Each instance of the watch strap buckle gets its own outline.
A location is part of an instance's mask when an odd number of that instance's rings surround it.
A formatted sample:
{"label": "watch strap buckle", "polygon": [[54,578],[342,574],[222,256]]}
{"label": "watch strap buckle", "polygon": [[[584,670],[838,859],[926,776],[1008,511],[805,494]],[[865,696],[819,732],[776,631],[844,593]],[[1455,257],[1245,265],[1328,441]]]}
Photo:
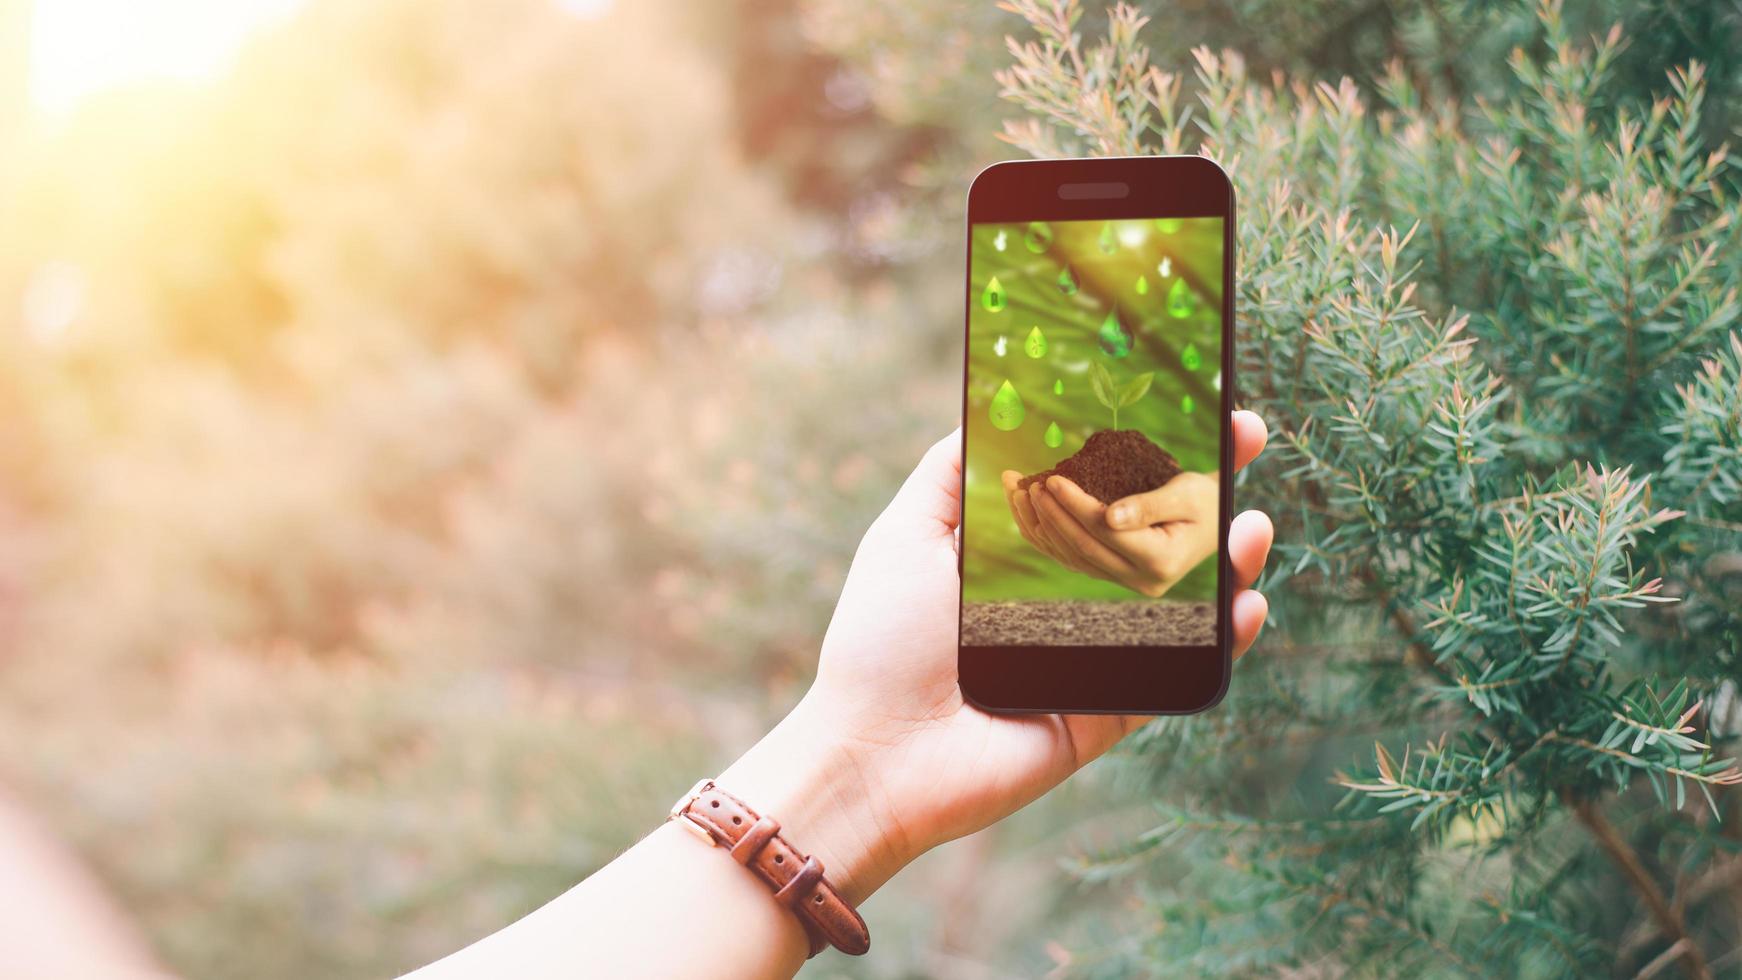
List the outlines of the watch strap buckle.
{"label": "watch strap buckle", "polygon": [[712,848],[719,845],[712,832],[706,827],[686,812],[704,792],[713,787],[714,783],[712,779],[705,778],[700,780],[671,807],[669,818],[680,822],[684,829]]}

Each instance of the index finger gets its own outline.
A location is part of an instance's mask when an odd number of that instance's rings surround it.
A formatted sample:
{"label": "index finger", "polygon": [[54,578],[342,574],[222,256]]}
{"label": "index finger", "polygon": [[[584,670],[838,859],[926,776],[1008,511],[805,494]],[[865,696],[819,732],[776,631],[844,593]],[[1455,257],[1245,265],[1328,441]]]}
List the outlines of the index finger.
{"label": "index finger", "polygon": [[1247,410],[1239,410],[1232,413],[1232,424],[1234,447],[1234,470],[1239,471],[1260,455],[1267,443],[1267,425],[1257,413]]}
{"label": "index finger", "polygon": [[1093,526],[1099,524],[1106,505],[1082,490],[1067,477],[1055,475],[1046,480],[1045,487],[1064,507],[1071,515],[1086,526]]}
{"label": "index finger", "polygon": [[1022,475],[1015,471],[1005,471],[1001,477],[1011,512],[1021,535],[1031,545],[1044,554],[1053,557],[1036,525],[1037,521],[1028,492],[1017,485]]}

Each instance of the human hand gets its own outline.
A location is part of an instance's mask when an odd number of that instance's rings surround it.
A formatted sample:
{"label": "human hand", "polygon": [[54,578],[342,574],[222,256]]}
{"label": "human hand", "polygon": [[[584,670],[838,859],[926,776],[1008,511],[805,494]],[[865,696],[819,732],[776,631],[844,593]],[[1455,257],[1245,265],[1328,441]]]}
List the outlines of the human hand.
{"label": "human hand", "polygon": [[[982,828],[1032,801],[1150,719],[1146,716],[1080,715],[993,715],[965,703],[958,686],[956,664],[959,588],[955,532],[960,521],[962,485],[960,431],[935,444],[862,540],[824,642],[816,682],[797,708],[771,734],[719,777],[719,784],[780,818],[798,844],[812,848],[848,901],[859,902],[902,866],[931,847]],[[1270,520],[1253,510],[1235,517],[1228,538],[1233,577],[1232,624],[1236,657],[1249,648],[1266,618],[1267,602],[1249,587],[1263,567],[1273,536]],[[1240,412],[1234,423],[1236,468],[1256,458],[1265,443],[1265,426],[1253,413]]]}
{"label": "human hand", "polygon": [[[1033,547],[1066,567],[1157,599],[1217,549],[1219,481],[1215,474],[1181,473],[1160,488],[1104,504],[1067,478],[1054,475],[1025,489],[1018,486],[1023,474],[1006,470],[1001,477],[1012,515],[1022,535]],[[1241,411],[1233,415],[1236,445],[1256,439],[1261,448],[1264,440],[1263,422],[1254,413]]]}

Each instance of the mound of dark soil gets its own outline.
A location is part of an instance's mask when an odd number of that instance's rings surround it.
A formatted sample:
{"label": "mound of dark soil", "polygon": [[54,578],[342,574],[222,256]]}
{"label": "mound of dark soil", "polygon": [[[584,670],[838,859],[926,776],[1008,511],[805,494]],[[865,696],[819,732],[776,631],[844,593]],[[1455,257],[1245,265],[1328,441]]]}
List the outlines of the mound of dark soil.
{"label": "mound of dark soil", "polygon": [[1058,463],[1055,468],[1023,478],[1019,485],[1023,488],[1056,474],[1067,478],[1104,504],[1158,488],[1180,473],[1181,467],[1173,456],[1136,430],[1102,430],[1091,435],[1079,451]]}

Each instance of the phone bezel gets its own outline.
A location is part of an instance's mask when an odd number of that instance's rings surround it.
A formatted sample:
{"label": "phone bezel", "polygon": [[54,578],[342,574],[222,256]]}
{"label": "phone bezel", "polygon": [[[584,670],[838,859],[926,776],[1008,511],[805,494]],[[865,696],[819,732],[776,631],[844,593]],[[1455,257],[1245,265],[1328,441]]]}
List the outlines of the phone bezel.
{"label": "phone bezel", "polygon": [[[1228,532],[1232,515],[1233,455],[1231,415],[1236,389],[1233,354],[1234,292],[1234,189],[1224,170],[1212,160],[1196,155],[1001,162],[981,171],[970,186],[967,201],[966,269],[972,266],[972,228],[976,223],[1180,217],[1220,217],[1224,219],[1221,423],[1220,511],[1217,583],[1217,643],[1213,646],[965,646],[959,641],[962,600],[958,594],[958,675],[963,698],[981,709],[1003,713],[1190,714],[1210,709],[1227,694],[1232,662],[1232,572],[1228,559]],[[1061,184],[1125,183],[1130,192],[1122,198],[1061,198]],[[975,293],[969,275],[964,275],[962,418],[967,418],[968,330]]]}

